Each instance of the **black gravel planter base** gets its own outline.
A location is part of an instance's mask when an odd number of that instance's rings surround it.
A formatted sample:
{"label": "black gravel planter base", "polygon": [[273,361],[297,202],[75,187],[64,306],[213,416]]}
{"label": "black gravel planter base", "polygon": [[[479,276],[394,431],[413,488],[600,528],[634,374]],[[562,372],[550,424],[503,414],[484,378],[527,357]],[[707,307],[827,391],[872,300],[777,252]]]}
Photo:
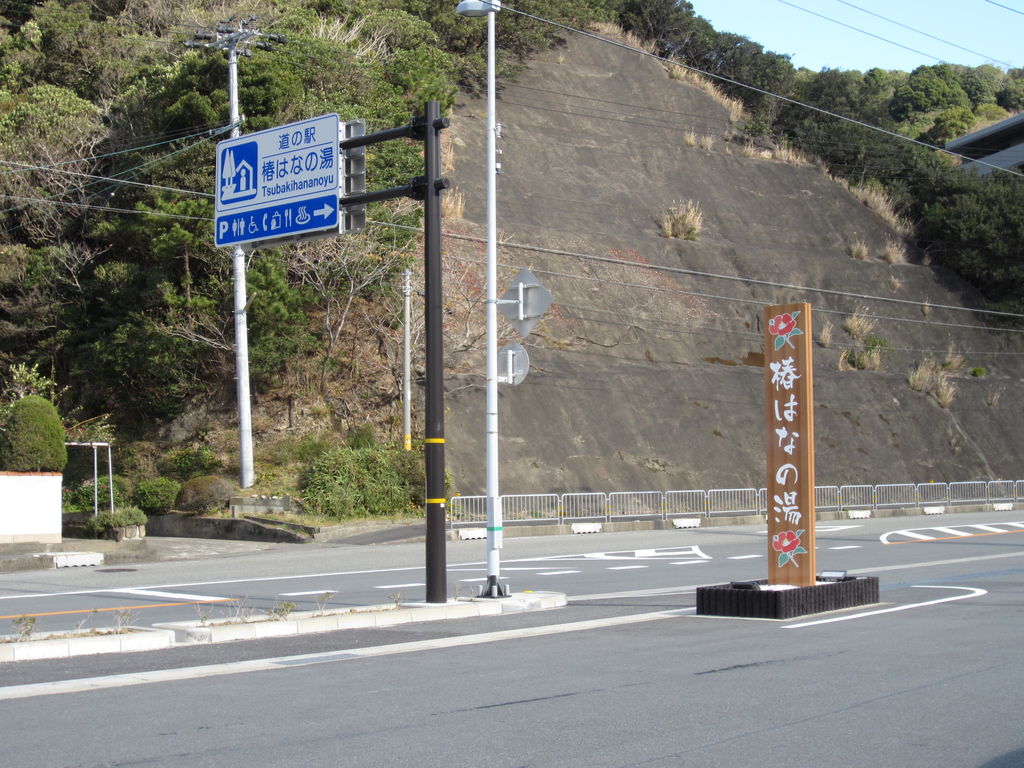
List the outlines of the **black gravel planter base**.
{"label": "black gravel planter base", "polygon": [[879,581],[877,577],[849,577],[843,580],[784,590],[762,590],[758,587],[767,581],[738,582],[697,588],[696,615],[772,619],[789,619],[801,616],[872,604],[879,602]]}

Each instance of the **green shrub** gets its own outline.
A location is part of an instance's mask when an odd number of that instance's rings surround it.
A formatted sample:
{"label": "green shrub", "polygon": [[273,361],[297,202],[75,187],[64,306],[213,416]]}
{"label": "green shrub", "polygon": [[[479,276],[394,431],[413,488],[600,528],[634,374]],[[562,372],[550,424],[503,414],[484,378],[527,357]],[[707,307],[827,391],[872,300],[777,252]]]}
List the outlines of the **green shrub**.
{"label": "green shrub", "polygon": [[190,479],[182,483],[174,506],[179,510],[200,513],[212,511],[224,507],[234,492],[235,486],[232,482],[215,475],[207,475]]}
{"label": "green shrub", "polygon": [[89,518],[83,526],[84,533],[95,538],[105,537],[112,529],[135,525],[145,525],[148,518],[137,506],[126,505],[115,509],[113,513],[106,511]]}
{"label": "green shrub", "polygon": [[335,448],[324,453],[310,466],[303,479],[303,505],[307,511],[316,514],[340,518],[364,516],[376,517],[406,514],[422,504],[424,494],[422,470],[415,470],[416,459],[422,468],[422,453],[413,453],[392,447],[376,446],[371,448]]}
{"label": "green shrub", "polygon": [[986,371],[984,367],[977,366],[979,367],[973,367],[970,372],[970,375],[977,378],[982,378],[986,376]]}
{"label": "green shrub", "polygon": [[28,395],[15,402],[11,409],[0,450],[0,465],[8,471],[23,472],[62,472],[67,463],[67,450],[65,444],[65,432],[59,415],[55,406],[43,397],[36,395]]}
{"label": "green shrub", "polygon": [[184,480],[200,476],[212,475],[221,466],[211,446],[199,444],[173,450],[167,455],[166,468],[169,472]]}
{"label": "green shrub", "polygon": [[[92,480],[87,480],[64,494],[62,507],[64,513],[87,513],[92,514],[94,510],[94,485]],[[114,475],[114,505],[115,509],[126,506],[131,495],[129,491],[130,483],[126,478]],[[99,476],[96,485],[97,489],[95,494],[99,510],[110,509],[110,481],[108,476]]]}
{"label": "green shrub", "polygon": [[372,425],[365,424],[351,429],[346,436],[346,442],[349,447],[356,450],[368,449],[372,449],[378,446]]}
{"label": "green shrub", "polygon": [[180,483],[168,478],[159,477],[140,481],[137,486],[133,495],[134,503],[148,515],[167,514],[173,507],[181,487]]}

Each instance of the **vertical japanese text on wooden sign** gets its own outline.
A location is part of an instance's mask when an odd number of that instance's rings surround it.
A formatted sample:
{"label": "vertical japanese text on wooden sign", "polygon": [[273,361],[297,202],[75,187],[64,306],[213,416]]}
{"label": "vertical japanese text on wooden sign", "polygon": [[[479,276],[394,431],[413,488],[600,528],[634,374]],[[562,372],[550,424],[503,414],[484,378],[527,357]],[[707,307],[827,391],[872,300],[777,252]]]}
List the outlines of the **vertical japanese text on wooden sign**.
{"label": "vertical japanese text on wooden sign", "polygon": [[816,580],[815,545],[815,481],[814,468],[812,331],[810,303],[770,306],[765,309],[765,351],[768,555],[769,559],[768,583],[810,587]]}

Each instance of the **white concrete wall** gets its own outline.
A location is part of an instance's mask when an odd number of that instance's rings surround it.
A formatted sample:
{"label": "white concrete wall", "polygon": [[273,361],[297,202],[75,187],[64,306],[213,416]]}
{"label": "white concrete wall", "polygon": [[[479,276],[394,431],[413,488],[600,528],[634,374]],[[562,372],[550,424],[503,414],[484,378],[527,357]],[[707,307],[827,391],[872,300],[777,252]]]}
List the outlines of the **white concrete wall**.
{"label": "white concrete wall", "polygon": [[43,543],[61,543],[61,473],[16,473],[0,472],[0,543],[38,542]]}

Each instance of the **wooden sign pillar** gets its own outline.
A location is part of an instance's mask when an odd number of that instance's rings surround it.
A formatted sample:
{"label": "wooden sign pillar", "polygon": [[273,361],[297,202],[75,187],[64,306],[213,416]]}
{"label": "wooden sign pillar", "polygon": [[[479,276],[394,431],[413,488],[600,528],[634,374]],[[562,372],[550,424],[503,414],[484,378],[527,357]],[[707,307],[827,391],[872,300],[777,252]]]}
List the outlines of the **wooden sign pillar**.
{"label": "wooden sign pillar", "polygon": [[815,532],[815,497],[811,304],[797,304],[770,306],[765,309],[765,375],[766,399],[768,556],[769,560],[768,583],[772,585],[812,586],[816,583]]}

